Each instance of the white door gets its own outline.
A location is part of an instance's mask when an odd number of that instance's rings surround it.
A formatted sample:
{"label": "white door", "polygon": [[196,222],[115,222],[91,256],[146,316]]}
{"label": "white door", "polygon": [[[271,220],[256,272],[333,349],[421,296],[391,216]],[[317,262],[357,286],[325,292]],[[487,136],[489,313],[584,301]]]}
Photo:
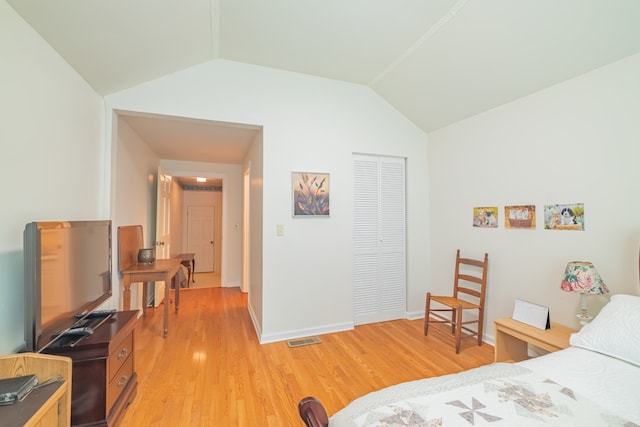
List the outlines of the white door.
{"label": "white door", "polygon": [[189,207],[187,210],[187,252],[195,253],[195,264],[198,272],[208,272],[215,271],[214,258],[214,241],[215,243],[214,226],[214,207]]}
{"label": "white door", "polygon": [[157,207],[156,230],[156,258],[161,259],[170,258],[170,239],[171,241],[170,228],[171,186],[172,178],[168,173],[159,167],[157,179]]}
{"label": "white door", "polygon": [[[170,250],[171,246],[170,224],[171,190],[172,178],[167,171],[159,167],[157,177],[157,202],[156,233],[155,246],[157,259],[163,259],[170,258],[171,254]],[[154,297],[154,306],[156,307],[163,301],[166,284],[163,281],[155,282]]]}
{"label": "white door", "polygon": [[355,325],[406,318],[406,239],[405,220],[405,160],[401,158],[354,154],[354,321]]}

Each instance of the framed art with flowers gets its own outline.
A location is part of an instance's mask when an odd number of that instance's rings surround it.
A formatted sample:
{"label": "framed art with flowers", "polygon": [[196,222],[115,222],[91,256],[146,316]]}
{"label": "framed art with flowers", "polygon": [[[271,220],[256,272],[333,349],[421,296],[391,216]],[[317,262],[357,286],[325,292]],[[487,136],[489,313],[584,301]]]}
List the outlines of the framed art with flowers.
{"label": "framed art with flowers", "polygon": [[329,173],[292,172],[293,208],[293,217],[328,217],[330,214],[330,196]]}

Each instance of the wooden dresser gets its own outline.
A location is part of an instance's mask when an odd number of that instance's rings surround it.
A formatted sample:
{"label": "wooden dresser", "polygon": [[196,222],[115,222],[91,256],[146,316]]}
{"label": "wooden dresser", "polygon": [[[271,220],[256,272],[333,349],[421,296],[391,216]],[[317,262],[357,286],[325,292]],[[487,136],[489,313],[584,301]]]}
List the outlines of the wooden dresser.
{"label": "wooden dresser", "polygon": [[137,376],[135,370],[134,346],[135,340],[135,326],[137,318],[137,310],[116,313],[95,329],[93,335],[86,337],[73,347],[63,346],[45,349],[46,353],[69,357],[73,360],[71,416],[71,426],[89,425],[110,427],[116,425],[124,410],[134,399],[137,389]]}

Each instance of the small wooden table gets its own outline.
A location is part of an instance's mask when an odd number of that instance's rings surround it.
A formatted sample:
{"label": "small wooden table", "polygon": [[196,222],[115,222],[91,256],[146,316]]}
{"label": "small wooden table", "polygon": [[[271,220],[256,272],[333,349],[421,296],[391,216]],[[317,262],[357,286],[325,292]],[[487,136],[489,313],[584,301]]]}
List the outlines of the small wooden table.
{"label": "small wooden table", "polygon": [[188,270],[188,274],[187,287],[189,287],[193,276],[193,283],[195,283],[195,253],[181,253],[174,256],[173,257],[181,260],[181,264],[185,266]]}
{"label": "small wooden table", "polygon": [[495,347],[494,358],[495,362],[511,361],[515,362],[528,359],[528,344],[534,345],[550,352],[557,351],[569,347],[569,339],[571,334],[578,331],[577,330],[552,322],[549,330],[543,330],[535,327],[515,320],[511,318],[503,318],[495,320]]}
{"label": "small wooden table", "polygon": [[[159,259],[151,264],[133,264],[122,270],[124,291],[123,298],[123,302],[124,310],[130,310],[130,289],[131,283],[144,282],[165,281],[165,287],[164,315],[163,324],[163,337],[167,338],[168,332],[168,324],[171,284],[172,280],[180,268],[181,260],[177,258],[172,258],[168,259]],[[178,313],[179,307],[179,299],[180,285],[176,283],[175,290],[175,312]],[[143,287],[143,315],[146,311],[146,283]]]}

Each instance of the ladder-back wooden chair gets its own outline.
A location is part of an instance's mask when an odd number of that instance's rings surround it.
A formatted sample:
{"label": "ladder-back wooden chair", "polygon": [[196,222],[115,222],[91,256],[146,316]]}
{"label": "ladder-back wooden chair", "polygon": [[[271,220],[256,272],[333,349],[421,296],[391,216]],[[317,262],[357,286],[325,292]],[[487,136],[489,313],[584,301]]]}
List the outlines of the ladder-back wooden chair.
{"label": "ladder-back wooden chair", "polygon": [[[460,346],[463,329],[466,333],[465,336],[476,336],[480,347],[482,343],[485,298],[486,292],[488,264],[488,254],[485,253],[483,261],[460,257],[460,252],[458,248],[456,258],[453,296],[437,296],[427,293],[425,310],[424,335],[428,335],[429,323],[443,323],[450,324],[452,333],[455,337],[456,355],[460,350]],[[469,310],[477,310],[477,318],[463,321],[463,312]],[[477,327],[474,331],[466,325],[477,323]],[[436,308],[432,308],[432,303],[437,303]],[[440,313],[449,312],[449,316]]]}

